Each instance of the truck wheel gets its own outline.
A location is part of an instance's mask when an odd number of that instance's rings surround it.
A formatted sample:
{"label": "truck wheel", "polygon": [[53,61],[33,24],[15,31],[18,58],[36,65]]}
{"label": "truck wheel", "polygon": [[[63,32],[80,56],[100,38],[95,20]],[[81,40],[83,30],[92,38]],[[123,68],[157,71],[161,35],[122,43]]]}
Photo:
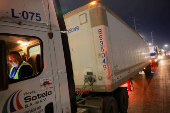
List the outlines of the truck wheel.
{"label": "truck wheel", "polygon": [[118,110],[117,102],[116,101],[114,97],[104,97],[103,102],[103,113],[119,113]]}
{"label": "truck wheel", "polygon": [[125,87],[119,87],[116,91],[115,89],[114,96],[118,104],[118,108],[120,113],[127,113],[128,105],[128,97],[129,99],[127,88]]}
{"label": "truck wheel", "polygon": [[150,75],[151,73],[151,66],[149,64],[146,68],[145,73],[145,75]]}

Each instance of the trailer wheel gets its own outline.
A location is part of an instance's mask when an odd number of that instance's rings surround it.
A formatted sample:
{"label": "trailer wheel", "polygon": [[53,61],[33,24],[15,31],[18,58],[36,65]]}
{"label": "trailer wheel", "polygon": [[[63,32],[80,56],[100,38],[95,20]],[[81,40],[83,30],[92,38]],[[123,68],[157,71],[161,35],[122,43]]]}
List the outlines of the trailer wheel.
{"label": "trailer wheel", "polygon": [[116,90],[115,91],[114,96],[118,104],[118,108],[120,113],[127,113],[128,105],[128,97],[129,99],[127,88],[125,87],[120,87]]}
{"label": "trailer wheel", "polygon": [[114,97],[104,97],[103,102],[103,113],[119,113],[118,110],[118,108],[116,100]]}
{"label": "trailer wheel", "polygon": [[150,75],[151,73],[151,66],[149,64],[146,68],[145,73],[145,75]]}

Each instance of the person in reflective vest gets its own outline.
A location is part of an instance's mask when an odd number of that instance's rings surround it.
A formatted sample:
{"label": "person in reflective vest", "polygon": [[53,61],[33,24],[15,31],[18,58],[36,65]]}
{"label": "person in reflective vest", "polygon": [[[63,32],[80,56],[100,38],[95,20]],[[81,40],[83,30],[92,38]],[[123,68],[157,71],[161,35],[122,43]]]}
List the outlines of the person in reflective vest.
{"label": "person in reflective vest", "polygon": [[27,77],[32,76],[33,72],[32,66],[28,63],[22,60],[21,56],[20,55],[17,51],[12,51],[14,52],[10,52],[8,55],[9,62],[12,66],[11,70],[10,68],[10,73],[9,77],[13,79],[22,79]]}

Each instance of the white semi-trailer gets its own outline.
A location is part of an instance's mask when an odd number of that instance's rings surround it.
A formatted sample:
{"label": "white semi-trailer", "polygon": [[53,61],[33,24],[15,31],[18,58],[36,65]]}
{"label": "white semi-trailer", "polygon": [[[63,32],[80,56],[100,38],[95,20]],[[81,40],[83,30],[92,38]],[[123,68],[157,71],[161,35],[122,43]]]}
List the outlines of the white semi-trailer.
{"label": "white semi-trailer", "polygon": [[[106,113],[118,113],[119,111],[123,113],[127,112],[128,104],[128,96],[127,89],[121,86],[124,82],[132,78],[141,70],[145,67],[147,67],[146,72],[150,73],[150,66],[148,61],[147,46],[146,42],[124,22],[100,1],[93,2],[65,15],[66,24],[68,29],[66,34],[60,32],[66,30],[65,29],[61,13],[56,15],[54,6],[57,6],[60,13],[59,0],[29,0],[0,0],[0,80],[0,113],[77,113],[84,113],[88,112],[95,113],[99,112]],[[32,66],[33,70],[33,74],[21,79],[13,79],[9,78],[10,70],[11,66],[8,60],[8,55],[11,51],[15,51],[19,52],[22,58]],[[75,97],[74,81],[76,85],[76,92],[80,94]],[[68,33],[69,38],[70,50],[68,44],[67,35]],[[73,77],[72,67],[73,67],[74,73],[74,80]],[[82,96],[82,93],[86,93],[87,94]],[[78,100],[76,106],[76,99]],[[73,66],[71,60],[72,58]]]}
{"label": "white semi-trailer", "polygon": [[[114,96],[116,99],[119,107],[119,111],[126,112],[127,108],[126,103],[128,102],[120,102],[120,98],[125,98],[125,100],[128,100],[126,94],[124,90],[126,88],[119,88],[123,83],[132,78],[141,71],[145,67],[147,67],[145,71],[146,73],[150,73],[150,66],[148,50],[148,45],[146,41],[136,32],[120,18],[110,9],[102,2],[100,1],[95,1],[88,4],[68,13],[64,15],[65,22],[66,24],[72,62],[73,66],[74,78],[76,89],[76,93],[83,92],[87,93],[87,91],[92,92],[97,92],[101,94],[101,92],[105,92],[104,95],[106,95],[112,92],[116,95],[124,95],[122,96]],[[92,105],[94,104],[89,102],[87,103]],[[84,86],[85,83],[86,89]]]}

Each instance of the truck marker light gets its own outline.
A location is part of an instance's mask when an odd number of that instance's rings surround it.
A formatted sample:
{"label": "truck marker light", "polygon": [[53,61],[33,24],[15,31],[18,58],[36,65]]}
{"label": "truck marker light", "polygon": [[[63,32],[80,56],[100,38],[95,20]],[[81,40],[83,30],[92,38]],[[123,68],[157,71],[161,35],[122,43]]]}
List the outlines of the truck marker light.
{"label": "truck marker light", "polygon": [[95,5],[96,3],[96,1],[94,1],[89,4],[91,5]]}

